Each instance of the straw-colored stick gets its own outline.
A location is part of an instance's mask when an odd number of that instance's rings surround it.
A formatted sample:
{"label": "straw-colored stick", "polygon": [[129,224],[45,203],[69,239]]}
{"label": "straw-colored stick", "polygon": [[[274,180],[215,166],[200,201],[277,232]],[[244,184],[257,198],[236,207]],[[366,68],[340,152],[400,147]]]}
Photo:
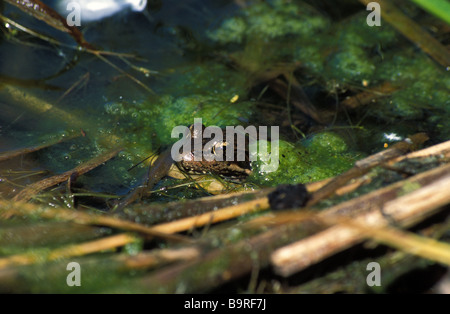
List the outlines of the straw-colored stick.
{"label": "straw-colored stick", "polygon": [[128,234],[120,234],[96,240],[74,245],[69,245],[62,248],[56,249],[43,256],[44,255],[29,253],[15,255],[3,258],[0,258],[0,269],[14,265],[27,265],[41,262],[50,261],[58,259],[85,255],[122,246],[134,242],[139,238]]}
{"label": "straw-colored stick", "polygon": [[226,207],[215,211],[192,217],[190,217],[170,222],[157,225],[151,228],[153,231],[157,231],[165,233],[173,233],[185,231],[207,225],[216,223],[238,217],[247,214],[268,209],[269,205],[267,198],[262,198],[232,206]]}
{"label": "straw-colored stick", "polygon": [[38,206],[38,205],[26,203],[16,203],[0,200],[0,218],[6,219],[14,215],[28,216],[29,215],[39,215],[39,217],[50,219],[57,219],[87,225],[98,225],[105,226],[122,230],[137,232],[150,236],[153,236],[175,241],[190,242],[188,238],[183,236],[167,234],[141,224],[113,217],[91,213],[58,208],[43,208]]}
{"label": "straw-colored stick", "polygon": [[[427,217],[440,207],[450,203],[450,195],[448,191],[450,184],[450,174],[447,175],[428,185],[406,195],[390,201],[380,206],[360,201],[360,210],[361,214],[355,217],[358,223],[368,226],[368,230],[373,226],[385,226],[390,222],[384,217],[388,217],[401,225],[408,226]],[[363,240],[368,235],[345,224],[338,224],[319,233],[276,250],[272,253],[271,260],[278,273],[287,276],[338,252]],[[319,221],[332,222],[341,217],[350,217],[345,215],[335,216],[331,215],[332,209],[316,216]],[[382,242],[389,241],[387,237],[383,234],[380,238]],[[429,251],[421,249],[421,256]],[[395,242],[394,247],[402,247],[399,243]],[[446,256],[442,258],[439,262],[446,261]],[[435,258],[435,255],[431,255],[427,258]],[[335,210],[335,214],[340,212]],[[411,250],[406,249],[409,253]]]}

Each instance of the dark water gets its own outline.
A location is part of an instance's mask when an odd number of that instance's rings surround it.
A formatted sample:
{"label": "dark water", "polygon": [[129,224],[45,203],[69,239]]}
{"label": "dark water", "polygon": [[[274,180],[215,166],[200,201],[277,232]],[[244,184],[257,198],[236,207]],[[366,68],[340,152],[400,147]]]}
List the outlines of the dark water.
{"label": "dark water", "polygon": [[[137,179],[145,170],[143,166],[131,173],[127,169],[159,148],[170,143],[170,130],[177,124],[190,125],[195,117],[202,117],[207,124],[228,125],[248,123],[281,125],[282,138],[296,146],[301,136],[329,130],[335,131],[344,138],[357,157],[359,152],[372,153],[413,133],[426,131],[435,143],[449,138],[449,75],[385,23],[380,29],[368,28],[365,24],[366,13],[363,7],[343,1],[340,6],[332,6],[326,2],[279,1],[257,2],[242,6],[232,1],[149,1],[146,13],[125,12],[80,27],[86,40],[101,50],[134,55],[130,58],[103,55],[107,62],[90,53],[78,51],[72,38],[4,3],[3,15],[42,34],[53,37],[65,45],[56,45],[22,32],[14,31],[4,23],[0,46],[0,78],[3,85],[0,91],[0,149],[4,151],[38,145],[66,136],[83,134],[87,135],[42,150],[31,156],[35,168],[49,170],[54,173],[66,171],[119,143],[126,148],[112,163],[87,175],[85,180],[88,188],[94,190],[123,193],[137,184]],[[266,83],[254,78],[282,64],[290,64],[286,73],[294,73],[312,103],[332,118],[319,127],[309,118],[296,119],[303,114],[295,107],[289,109],[295,120],[287,113],[286,101],[271,90],[263,93]],[[402,89],[372,106],[364,106],[355,110],[337,110],[340,100],[386,81]],[[236,104],[229,100],[239,95]],[[300,161],[292,159],[293,166]]]}

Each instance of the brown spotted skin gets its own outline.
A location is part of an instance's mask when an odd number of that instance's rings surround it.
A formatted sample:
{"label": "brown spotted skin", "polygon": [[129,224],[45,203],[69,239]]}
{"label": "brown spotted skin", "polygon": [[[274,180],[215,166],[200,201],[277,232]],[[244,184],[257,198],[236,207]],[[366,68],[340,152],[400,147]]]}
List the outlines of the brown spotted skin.
{"label": "brown spotted skin", "polygon": [[[212,161],[208,161],[204,159],[200,161],[194,161],[194,152],[187,152],[182,156],[182,160],[178,163],[182,169],[190,173],[210,173],[219,175],[227,179],[240,181],[245,179],[249,175],[251,174],[251,168],[248,156],[248,148],[245,152],[245,161],[226,161],[225,155],[227,147],[225,130],[222,130],[224,138],[216,140],[213,145],[214,146],[213,151],[217,157],[220,153],[222,156],[222,161],[217,161],[216,158]],[[190,125],[191,137],[191,147],[194,147],[193,142],[194,138],[199,135],[194,132],[194,125]],[[202,138],[202,148],[212,139],[208,138]],[[235,145],[234,150],[234,160],[237,160],[238,151]],[[204,130],[205,126],[201,124],[202,130]]]}

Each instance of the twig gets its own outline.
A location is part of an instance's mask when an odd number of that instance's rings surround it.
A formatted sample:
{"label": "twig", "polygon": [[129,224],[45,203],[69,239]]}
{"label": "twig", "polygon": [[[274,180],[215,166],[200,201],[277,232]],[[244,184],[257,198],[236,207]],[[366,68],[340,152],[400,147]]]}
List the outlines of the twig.
{"label": "twig", "polygon": [[400,88],[394,86],[389,82],[385,82],[381,85],[359,93],[340,102],[340,105],[343,106],[354,109],[361,105],[365,105],[379,98],[388,96]]}
{"label": "twig", "polygon": [[167,234],[153,229],[144,225],[136,223],[113,217],[85,212],[71,210],[59,208],[49,208],[43,209],[34,204],[24,203],[14,203],[0,200],[0,218],[6,219],[13,215],[28,216],[34,214],[36,214],[43,218],[52,219],[57,219],[87,225],[96,225],[105,226],[122,230],[136,232],[149,236],[162,238],[179,242],[191,242],[189,238],[183,236]]}
{"label": "twig", "polygon": [[[310,102],[300,85],[293,79],[294,87],[294,91],[293,96],[289,99],[292,104],[300,110],[306,115],[311,118],[316,122],[320,124],[324,123],[323,119],[318,113],[316,109]],[[287,101],[288,84],[280,79],[276,79],[268,83],[270,88]]]}
{"label": "twig", "polygon": [[33,196],[50,187],[68,180],[73,174],[81,175],[95,168],[117,155],[122,149],[121,148],[117,148],[105,153],[100,155],[82,164],[71,170],[64,173],[47,178],[29,185],[15,196],[13,199],[15,201],[26,201],[30,200]]}
{"label": "twig", "polygon": [[[132,270],[147,270],[152,268],[161,267],[168,264],[179,261],[187,261],[192,260],[200,256],[200,252],[197,248],[185,247],[187,248],[163,249],[154,249],[151,251],[145,251],[132,255],[126,253],[91,256],[76,257],[75,261],[82,265],[82,272],[83,276],[98,275],[98,265],[102,265],[100,270],[104,274],[127,274]],[[24,280],[23,273],[24,269],[23,265],[10,265],[0,269],[0,293],[30,293],[27,279]],[[68,261],[66,260],[56,261],[39,265],[34,269],[39,268],[45,269],[46,274],[51,274],[52,278],[66,278],[67,274],[66,268]],[[72,261],[75,259],[70,256]]]}
{"label": "twig", "polygon": [[54,10],[50,7],[38,0],[22,0],[18,1],[14,0],[4,0],[8,3],[17,7],[21,10],[30,15],[46,23],[52,27],[63,32],[69,33],[80,46],[87,48],[93,48],[93,46],[85,40],[81,32],[77,27],[68,25],[66,19],[64,18]]}
{"label": "twig", "polygon": [[334,178],[315,193],[306,205],[311,206],[326,198],[334,193],[352,179],[360,176],[366,173],[371,169],[376,166],[386,162],[407,152],[413,149],[427,140],[429,138],[423,133],[418,133],[418,134],[411,136],[408,141],[399,142],[390,148],[356,162],[355,166],[342,174]]}
{"label": "twig", "polygon": [[92,53],[98,57],[101,60],[127,77],[152,94],[156,94],[155,93],[154,91],[139,80],[133,76],[117,66],[104,57],[100,52],[101,51],[91,51],[91,53]]}
{"label": "twig", "polygon": [[[248,239],[242,240],[232,245],[216,249],[203,255],[202,258],[192,260],[166,267],[159,271],[135,280],[133,285],[143,293],[186,293],[203,292],[208,290],[232,279],[235,279],[250,272],[256,263],[260,269],[266,267],[269,263],[270,253],[276,248],[284,245],[298,237],[298,233],[301,228],[297,225],[293,224],[288,226],[279,226],[261,234]],[[104,292],[126,292],[120,287],[116,287]]]}
{"label": "twig", "polygon": [[[84,38],[80,37],[80,42],[76,41],[85,49],[83,50],[96,56],[101,60],[109,65],[154,95],[154,91],[152,90],[135,77],[123,70],[113,63],[108,60],[104,57],[109,55],[118,57],[129,65],[133,68],[146,73],[154,73],[149,70],[145,69],[141,67],[137,67],[128,62],[123,58],[131,58],[138,59],[137,57],[131,54],[125,53],[119,53],[107,51],[98,50],[88,43],[84,41]],[[53,44],[73,49],[77,49],[77,47],[65,44],[51,37],[41,34],[30,29],[0,14],[0,19],[12,25],[18,29],[31,35]],[[15,2],[11,0],[7,0],[7,1]],[[75,27],[74,29],[78,31]]]}
{"label": "twig", "polygon": [[56,119],[67,121],[73,127],[78,129],[81,128],[85,128],[85,120],[81,119],[69,112],[59,108],[56,106],[29,93],[29,92],[19,88],[6,84],[4,84],[0,92],[10,99],[13,104],[20,106],[35,113],[42,114],[46,113],[47,114],[51,112]]}
{"label": "twig", "polygon": [[[382,189],[333,207],[317,215],[318,221],[332,221],[338,217],[353,217],[359,221],[373,225],[387,225],[386,217],[404,226],[409,226],[429,216],[437,208],[450,202],[450,195],[447,190],[450,183],[450,163],[440,167],[415,176]],[[280,274],[287,276],[361,241],[363,240],[363,235],[350,228],[340,225],[336,225],[315,235],[275,251],[272,255],[272,261]],[[398,192],[406,186],[415,184],[428,185],[416,191],[397,199]]]}
{"label": "twig", "polygon": [[31,253],[21,254],[0,258],[0,269],[14,265],[25,265],[34,264],[40,262],[50,261],[65,258],[84,255],[118,247],[137,241],[137,237],[127,234],[120,234],[96,240],[87,242],[80,244],[64,246],[65,247],[53,250],[43,257],[43,256]]}
{"label": "twig", "polygon": [[[30,29],[0,14],[0,19],[4,22],[9,24],[20,30],[33,36],[39,38],[52,44],[54,44],[68,47],[72,47],[72,46],[60,43],[59,41],[51,37],[41,34]],[[76,49],[76,46],[72,48]]]}
{"label": "twig", "polygon": [[436,156],[441,157],[450,157],[450,141],[447,141],[442,143],[434,145],[430,147],[417,151],[412,152],[404,156],[401,156],[390,161],[390,163],[394,163],[407,159]]}
{"label": "twig", "polygon": [[[88,225],[75,224],[70,222],[52,221],[48,221],[22,225],[18,225],[2,220],[2,229],[0,233],[0,247],[3,249],[7,247],[41,247],[45,245],[50,245],[65,244],[71,241],[80,240],[86,241],[90,239],[95,239],[107,234],[107,229]],[[0,220],[3,215],[0,209]],[[3,202],[0,206],[4,206]]]}
{"label": "twig", "polygon": [[147,269],[151,267],[161,266],[172,262],[181,261],[187,261],[199,258],[201,253],[199,249],[194,247],[181,247],[183,248],[167,249],[156,249],[149,252],[142,252],[133,256],[123,255],[111,258],[115,261],[122,263],[125,268],[130,269]]}
{"label": "twig", "polygon": [[86,84],[89,81],[90,77],[90,73],[88,72],[85,74],[68,89],[64,92],[64,94],[60,96],[56,102],[57,103],[58,103],[65,97],[70,93],[77,88],[79,88]]}
{"label": "twig", "polygon": [[189,230],[203,226],[216,223],[238,217],[247,214],[268,209],[269,205],[267,198],[262,198],[240,204],[223,208],[219,210],[196,216],[186,218],[167,223],[157,225],[151,228],[152,230],[167,233],[174,233]]}
{"label": "twig", "polygon": [[[450,266],[450,244],[438,241],[434,239],[425,237],[409,232],[404,231],[390,227],[375,228],[371,227],[366,224],[362,224],[355,221],[346,220],[346,221],[341,222],[341,225],[357,230],[361,234],[380,243],[393,247],[399,250],[449,266]],[[450,180],[447,180],[446,184],[450,183]],[[428,187],[433,189],[433,186]]]}
{"label": "twig", "polygon": [[255,199],[265,197],[276,188],[266,188],[260,190],[235,192],[227,194],[222,194],[204,197],[192,200],[186,200],[182,202],[177,201],[161,204],[138,204],[126,207],[123,212],[119,213],[119,217],[134,221],[136,217],[139,217],[140,222],[148,225],[172,221],[172,220],[184,218],[202,214],[228,206],[234,205]]}

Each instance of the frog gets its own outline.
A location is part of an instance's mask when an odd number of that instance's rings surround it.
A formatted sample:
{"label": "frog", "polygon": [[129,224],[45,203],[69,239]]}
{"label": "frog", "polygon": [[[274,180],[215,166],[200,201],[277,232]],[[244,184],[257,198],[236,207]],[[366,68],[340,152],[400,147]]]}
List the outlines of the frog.
{"label": "frog", "polygon": [[[174,163],[177,166],[184,172],[191,174],[206,174],[208,173],[218,175],[228,181],[239,183],[243,182],[252,172],[249,157],[248,140],[244,151],[242,152],[234,145],[234,156],[233,161],[227,161],[225,157],[226,149],[229,145],[226,139],[226,130],[222,130],[222,137],[216,138],[212,144],[212,153],[216,156],[222,155],[221,160],[206,160],[202,153],[202,160],[198,161],[194,160],[195,151],[182,151],[180,161],[175,162],[173,158],[171,148],[165,149],[158,157],[142,180],[143,184],[138,187],[121,200],[114,203],[114,211],[118,213],[122,212],[126,206],[141,198],[146,191],[152,189],[158,181],[166,175]],[[192,124],[189,128],[191,147],[195,147],[192,142],[196,139],[201,138],[202,142],[202,150],[210,142],[210,138],[204,138],[202,135],[206,127],[200,123],[200,125]],[[245,157],[243,161],[237,161],[239,153],[242,153]]]}
{"label": "frog", "polygon": [[[232,181],[242,181],[252,174],[251,165],[249,158],[248,147],[248,140],[244,151],[238,148],[235,139],[233,148],[234,156],[233,160],[231,161],[226,160],[226,150],[231,149],[229,143],[226,141],[227,135],[226,129],[222,129],[222,136],[218,138],[214,138],[214,142],[210,143],[211,139],[202,136],[206,127],[200,123],[196,123],[189,126],[191,147],[194,147],[193,151],[182,152],[181,159],[177,164],[184,172],[195,174],[204,174],[208,173],[218,175],[227,180]],[[200,138],[201,138],[202,148],[203,149],[202,160],[198,161],[194,160],[195,148],[193,145],[194,140]],[[211,160],[206,160],[204,156],[207,153],[206,146],[209,142],[211,146],[211,151],[215,158]],[[242,161],[238,161],[237,155],[241,154],[246,157]]]}

